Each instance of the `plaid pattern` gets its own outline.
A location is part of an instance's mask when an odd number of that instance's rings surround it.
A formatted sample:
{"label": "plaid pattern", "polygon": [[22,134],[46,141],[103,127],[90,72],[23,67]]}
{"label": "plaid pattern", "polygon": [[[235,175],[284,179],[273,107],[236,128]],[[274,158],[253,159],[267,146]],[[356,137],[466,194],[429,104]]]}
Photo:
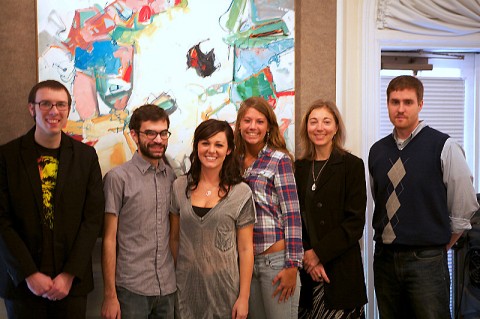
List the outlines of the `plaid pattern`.
{"label": "plaid pattern", "polygon": [[257,216],[257,221],[254,227],[254,249],[255,255],[262,253],[279,240],[285,239],[286,249],[285,268],[296,267],[301,267],[303,254],[301,217],[295,180],[292,167],[292,163],[289,157],[283,152],[270,149],[266,145],[260,152],[258,157],[254,163],[245,171],[244,178],[251,188],[253,193]]}

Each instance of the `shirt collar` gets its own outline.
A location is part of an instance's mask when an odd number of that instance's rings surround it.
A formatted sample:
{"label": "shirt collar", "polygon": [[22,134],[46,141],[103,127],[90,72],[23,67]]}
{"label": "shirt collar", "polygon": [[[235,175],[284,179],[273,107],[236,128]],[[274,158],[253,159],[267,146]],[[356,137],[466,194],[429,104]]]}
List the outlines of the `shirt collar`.
{"label": "shirt collar", "polygon": [[269,148],[267,143],[266,143],[263,148],[262,148],[258,154],[258,158],[259,158],[265,154],[266,154],[271,152],[271,149]]}
{"label": "shirt collar", "polygon": [[136,151],[133,156],[131,162],[144,174],[149,170],[156,170],[159,172],[165,171],[166,169],[163,159],[160,159],[159,162],[158,168],[154,167],[151,163],[146,160]]}
{"label": "shirt collar", "polygon": [[[263,148],[258,152],[257,158],[259,158],[266,154],[270,154],[272,151],[272,149],[268,147],[268,144],[265,144]],[[240,154],[240,158],[243,160],[245,156],[243,153],[241,156]]]}
{"label": "shirt collar", "polygon": [[394,139],[399,150],[401,150],[406,147],[409,142],[425,127],[427,126],[423,120],[421,120],[417,126],[409,136],[407,139],[403,140],[399,139],[395,128],[393,129],[392,136]]}

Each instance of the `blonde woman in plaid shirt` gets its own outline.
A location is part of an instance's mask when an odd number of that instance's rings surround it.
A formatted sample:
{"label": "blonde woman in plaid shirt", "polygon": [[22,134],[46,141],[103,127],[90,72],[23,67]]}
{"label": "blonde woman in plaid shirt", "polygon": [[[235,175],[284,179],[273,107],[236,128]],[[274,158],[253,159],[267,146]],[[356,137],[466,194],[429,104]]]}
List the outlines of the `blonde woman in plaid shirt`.
{"label": "blonde woman in plaid shirt", "polygon": [[244,179],[252,189],[257,215],[257,222],[254,227],[254,271],[252,280],[249,307],[249,318],[255,319],[260,318],[297,318],[300,287],[298,268],[301,267],[303,254],[301,218],[291,156],[286,148],[285,140],[281,134],[277,120],[272,108],[267,101],[259,97],[252,97],[243,102],[238,112],[235,128],[235,138],[236,150],[241,159]]}

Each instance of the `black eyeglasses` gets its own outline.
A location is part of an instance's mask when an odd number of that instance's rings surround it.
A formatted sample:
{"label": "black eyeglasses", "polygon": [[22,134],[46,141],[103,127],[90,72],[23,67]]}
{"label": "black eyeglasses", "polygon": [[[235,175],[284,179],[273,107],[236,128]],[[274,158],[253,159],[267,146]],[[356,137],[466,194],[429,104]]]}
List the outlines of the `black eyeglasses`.
{"label": "black eyeglasses", "polygon": [[54,105],[59,111],[63,111],[67,110],[69,106],[67,102],[62,102],[52,103],[51,101],[43,100],[39,102],[33,102],[33,104],[38,104],[40,109],[44,111],[48,111],[51,110]]}
{"label": "black eyeglasses", "polygon": [[146,130],[144,131],[138,131],[139,133],[143,133],[148,139],[153,140],[158,136],[159,134],[162,139],[166,139],[170,137],[171,136],[171,132],[167,130],[163,130],[159,132],[152,130]]}

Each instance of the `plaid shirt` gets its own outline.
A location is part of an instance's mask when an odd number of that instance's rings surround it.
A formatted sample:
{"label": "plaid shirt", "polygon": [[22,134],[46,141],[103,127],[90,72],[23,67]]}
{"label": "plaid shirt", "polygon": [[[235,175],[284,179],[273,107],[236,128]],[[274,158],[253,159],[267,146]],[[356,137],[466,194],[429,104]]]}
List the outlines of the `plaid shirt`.
{"label": "plaid shirt", "polygon": [[296,267],[301,267],[303,255],[301,217],[298,198],[291,160],[285,153],[271,149],[265,145],[252,165],[244,172],[244,178],[251,188],[255,202],[257,217],[257,221],[254,226],[254,249],[255,255],[261,254],[276,242],[285,238],[286,249],[285,268]]}

